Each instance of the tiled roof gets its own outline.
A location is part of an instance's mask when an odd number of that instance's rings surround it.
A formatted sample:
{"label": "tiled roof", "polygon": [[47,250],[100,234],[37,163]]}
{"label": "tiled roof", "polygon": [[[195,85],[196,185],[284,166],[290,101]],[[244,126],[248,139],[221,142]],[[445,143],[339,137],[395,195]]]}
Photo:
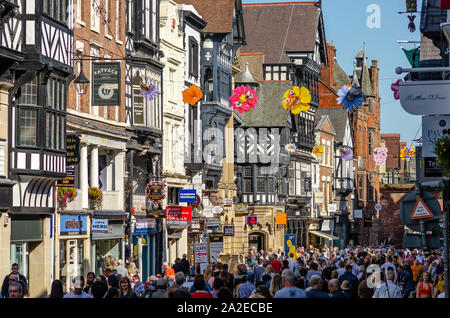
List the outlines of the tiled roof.
{"label": "tiled roof", "polygon": [[333,79],[335,84],[340,87],[342,86],[352,84],[348,75],[342,68],[338,63],[336,58],[334,64]]}
{"label": "tiled roof", "polygon": [[235,0],[173,0],[179,4],[193,5],[197,11],[207,23],[206,27],[204,31],[214,33],[227,33],[231,32],[235,6]]}
{"label": "tiled roof", "polygon": [[343,142],[345,135],[345,131],[348,115],[348,111],[341,108],[319,108],[316,112],[317,115],[323,116],[328,116],[336,134],[334,139],[338,142]]}
{"label": "tiled roof", "polygon": [[247,46],[241,48],[241,53],[262,52],[265,54],[265,63],[289,63],[290,61],[285,53],[286,51],[307,52],[314,52],[317,31],[319,25],[320,9],[315,2],[292,2],[287,3],[277,3],[249,4],[243,5],[244,22],[246,33]]}
{"label": "tiled roof", "polygon": [[288,126],[288,120],[290,112],[285,110],[282,104],[283,95],[287,90],[291,88],[292,83],[289,81],[262,81],[260,86],[256,88],[256,93],[258,97],[258,103],[255,108],[245,113],[240,114],[235,111],[244,122],[243,127],[284,127]]}

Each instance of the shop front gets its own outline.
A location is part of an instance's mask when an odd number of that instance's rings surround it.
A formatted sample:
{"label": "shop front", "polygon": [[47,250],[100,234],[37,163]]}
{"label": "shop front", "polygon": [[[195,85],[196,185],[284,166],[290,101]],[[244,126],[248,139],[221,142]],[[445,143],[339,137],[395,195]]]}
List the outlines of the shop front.
{"label": "shop front", "polygon": [[112,269],[116,266],[119,259],[124,259],[124,221],[126,218],[126,212],[120,212],[94,211],[91,224],[91,270],[97,275],[103,274],[105,269],[108,268]]}
{"label": "shop front", "polygon": [[64,291],[69,291],[71,287],[73,278],[77,276],[81,276],[85,277],[90,268],[90,239],[88,229],[90,225],[88,214],[65,214],[58,214],[59,221],[56,222],[59,224],[58,239],[56,240],[57,250],[59,253],[59,259],[56,271],[59,280],[61,280],[64,286]]}
{"label": "shop front", "polygon": [[339,240],[339,237],[332,235],[331,232],[332,227],[329,227],[334,223],[334,219],[325,219],[320,222],[314,222],[313,219],[309,221],[314,223],[309,223],[308,240],[310,241],[308,246],[312,246],[317,248],[319,247],[323,247],[326,245],[329,247],[335,245],[335,241]]}
{"label": "shop front", "polygon": [[145,283],[147,277],[160,273],[161,264],[159,256],[160,256],[160,251],[161,239],[159,234],[161,226],[157,226],[161,221],[151,218],[146,218],[144,219],[136,219],[133,234],[133,243],[134,249],[133,254],[135,257],[136,264],[139,269],[142,279]]}

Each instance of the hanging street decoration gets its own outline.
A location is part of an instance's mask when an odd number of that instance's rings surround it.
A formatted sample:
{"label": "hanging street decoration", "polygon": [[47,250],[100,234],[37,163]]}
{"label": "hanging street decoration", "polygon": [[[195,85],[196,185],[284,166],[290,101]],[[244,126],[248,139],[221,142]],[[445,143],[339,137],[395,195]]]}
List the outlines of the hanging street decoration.
{"label": "hanging street decoration", "polygon": [[411,15],[409,16],[408,16],[410,23],[409,21],[408,28],[411,33],[414,33],[416,31],[416,27],[414,21],[416,17],[415,15]]}
{"label": "hanging street decoration", "polygon": [[352,149],[348,148],[340,148],[340,158],[346,161],[352,161],[353,159],[353,153]]}
{"label": "hanging street decoration", "polygon": [[386,162],[388,152],[388,148],[386,147],[378,147],[374,149],[373,155],[375,163],[378,166],[384,165]]}
{"label": "hanging street decoration", "polygon": [[237,110],[241,113],[247,112],[251,109],[254,109],[257,103],[258,103],[257,98],[256,92],[248,86],[239,86],[233,90],[233,94],[230,98],[233,109]]}
{"label": "hanging street decoration", "polygon": [[311,95],[307,88],[303,87],[294,86],[289,90],[287,90],[283,96],[283,107],[287,110],[291,110],[292,114],[297,115],[303,111],[304,113],[310,109]]}
{"label": "hanging street decoration", "polygon": [[391,89],[394,93],[394,98],[395,100],[399,100],[400,96],[399,95],[399,89],[400,83],[404,82],[402,81],[404,80],[400,79],[399,80],[391,85]]}
{"label": "hanging street decoration", "polygon": [[350,111],[359,109],[362,105],[364,101],[365,97],[364,93],[362,91],[360,87],[349,85],[344,85],[338,92],[338,97],[337,99],[338,105],[343,105],[343,109],[346,109]]}
{"label": "hanging street decoration", "polygon": [[194,84],[187,89],[182,92],[183,96],[183,102],[190,104],[192,106],[193,106],[203,97],[203,93],[199,87]]}
{"label": "hanging street decoration", "polygon": [[401,151],[400,158],[401,156],[402,160],[406,160],[408,161],[415,156],[415,150],[413,146],[409,146],[411,147],[404,147]]}
{"label": "hanging street decoration", "polygon": [[319,157],[323,155],[324,151],[324,149],[322,145],[317,145],[313,148],[312,152],[315,156]]}
{"label": "hanging street decoration", "polygon": [[157,89],[156,85],[150,84],[141,84],[140,87],[141,91],[140,92],[144,97],[151,101],[152,100],[158,96],[159,92]]}
{"label": "hanging street decoration", "polygon": [[290,152],[291,153],[297,152],[296,151],[297,149],[295,144],[287,144],[285,147],[286,151]]}

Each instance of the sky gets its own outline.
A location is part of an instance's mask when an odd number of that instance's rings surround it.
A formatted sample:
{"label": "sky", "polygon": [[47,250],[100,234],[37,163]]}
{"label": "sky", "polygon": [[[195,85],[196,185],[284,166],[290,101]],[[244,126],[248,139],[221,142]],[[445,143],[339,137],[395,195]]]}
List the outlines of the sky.
{"label": "sky", "polygon": [[[420,138],[422,134],[421,129],[421,116],[411,115],[405,112],[398,101],[394,100],[391,84],[397,81],[402,76],[395,74],[395,68],[399,66],[404,67],[411,67],[397,40],[420,41],[420,12],[415,17],[416,31],[412,34],[408,28],[409,20],[406,14],[398,14],[405,11],[405,0],[322,0],[323,15],[325,24],[325,36],[328,43],[334,43],[338,62],[348,74],[353,74],[353,63],[356,55],[363,46],[363,41],[366,41],[366,49],[369,67],[372,60],[377,60],[380,73],[381,121],[381,133],[399,133],[402,141],[406,141],[408,145],[413,145],[412,140]],[[373,5],[380,9],[380,25],[374,25],[370,28],[367,22],[373,15]],[[289,0],[243,0],[243,4],[252,3],[296,2]],[[415,49],[415,44],[402,44],[405,49]],[[418,11],[420,11],[422,1],[418,0]]]}

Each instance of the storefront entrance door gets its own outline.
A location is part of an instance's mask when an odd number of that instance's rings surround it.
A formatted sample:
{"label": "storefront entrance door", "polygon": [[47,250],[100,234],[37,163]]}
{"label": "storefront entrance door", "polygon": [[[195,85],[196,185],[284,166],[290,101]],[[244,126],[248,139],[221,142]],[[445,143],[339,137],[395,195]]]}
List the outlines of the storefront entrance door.
{"label": "storefront entrance door", "polygon": [[261,249],[266,250],[266,248],[264,242],[264,234],[258,233],[254,233],[250,235],[249,236],[249,249],[255,247],[257,251],[260,251]]}

